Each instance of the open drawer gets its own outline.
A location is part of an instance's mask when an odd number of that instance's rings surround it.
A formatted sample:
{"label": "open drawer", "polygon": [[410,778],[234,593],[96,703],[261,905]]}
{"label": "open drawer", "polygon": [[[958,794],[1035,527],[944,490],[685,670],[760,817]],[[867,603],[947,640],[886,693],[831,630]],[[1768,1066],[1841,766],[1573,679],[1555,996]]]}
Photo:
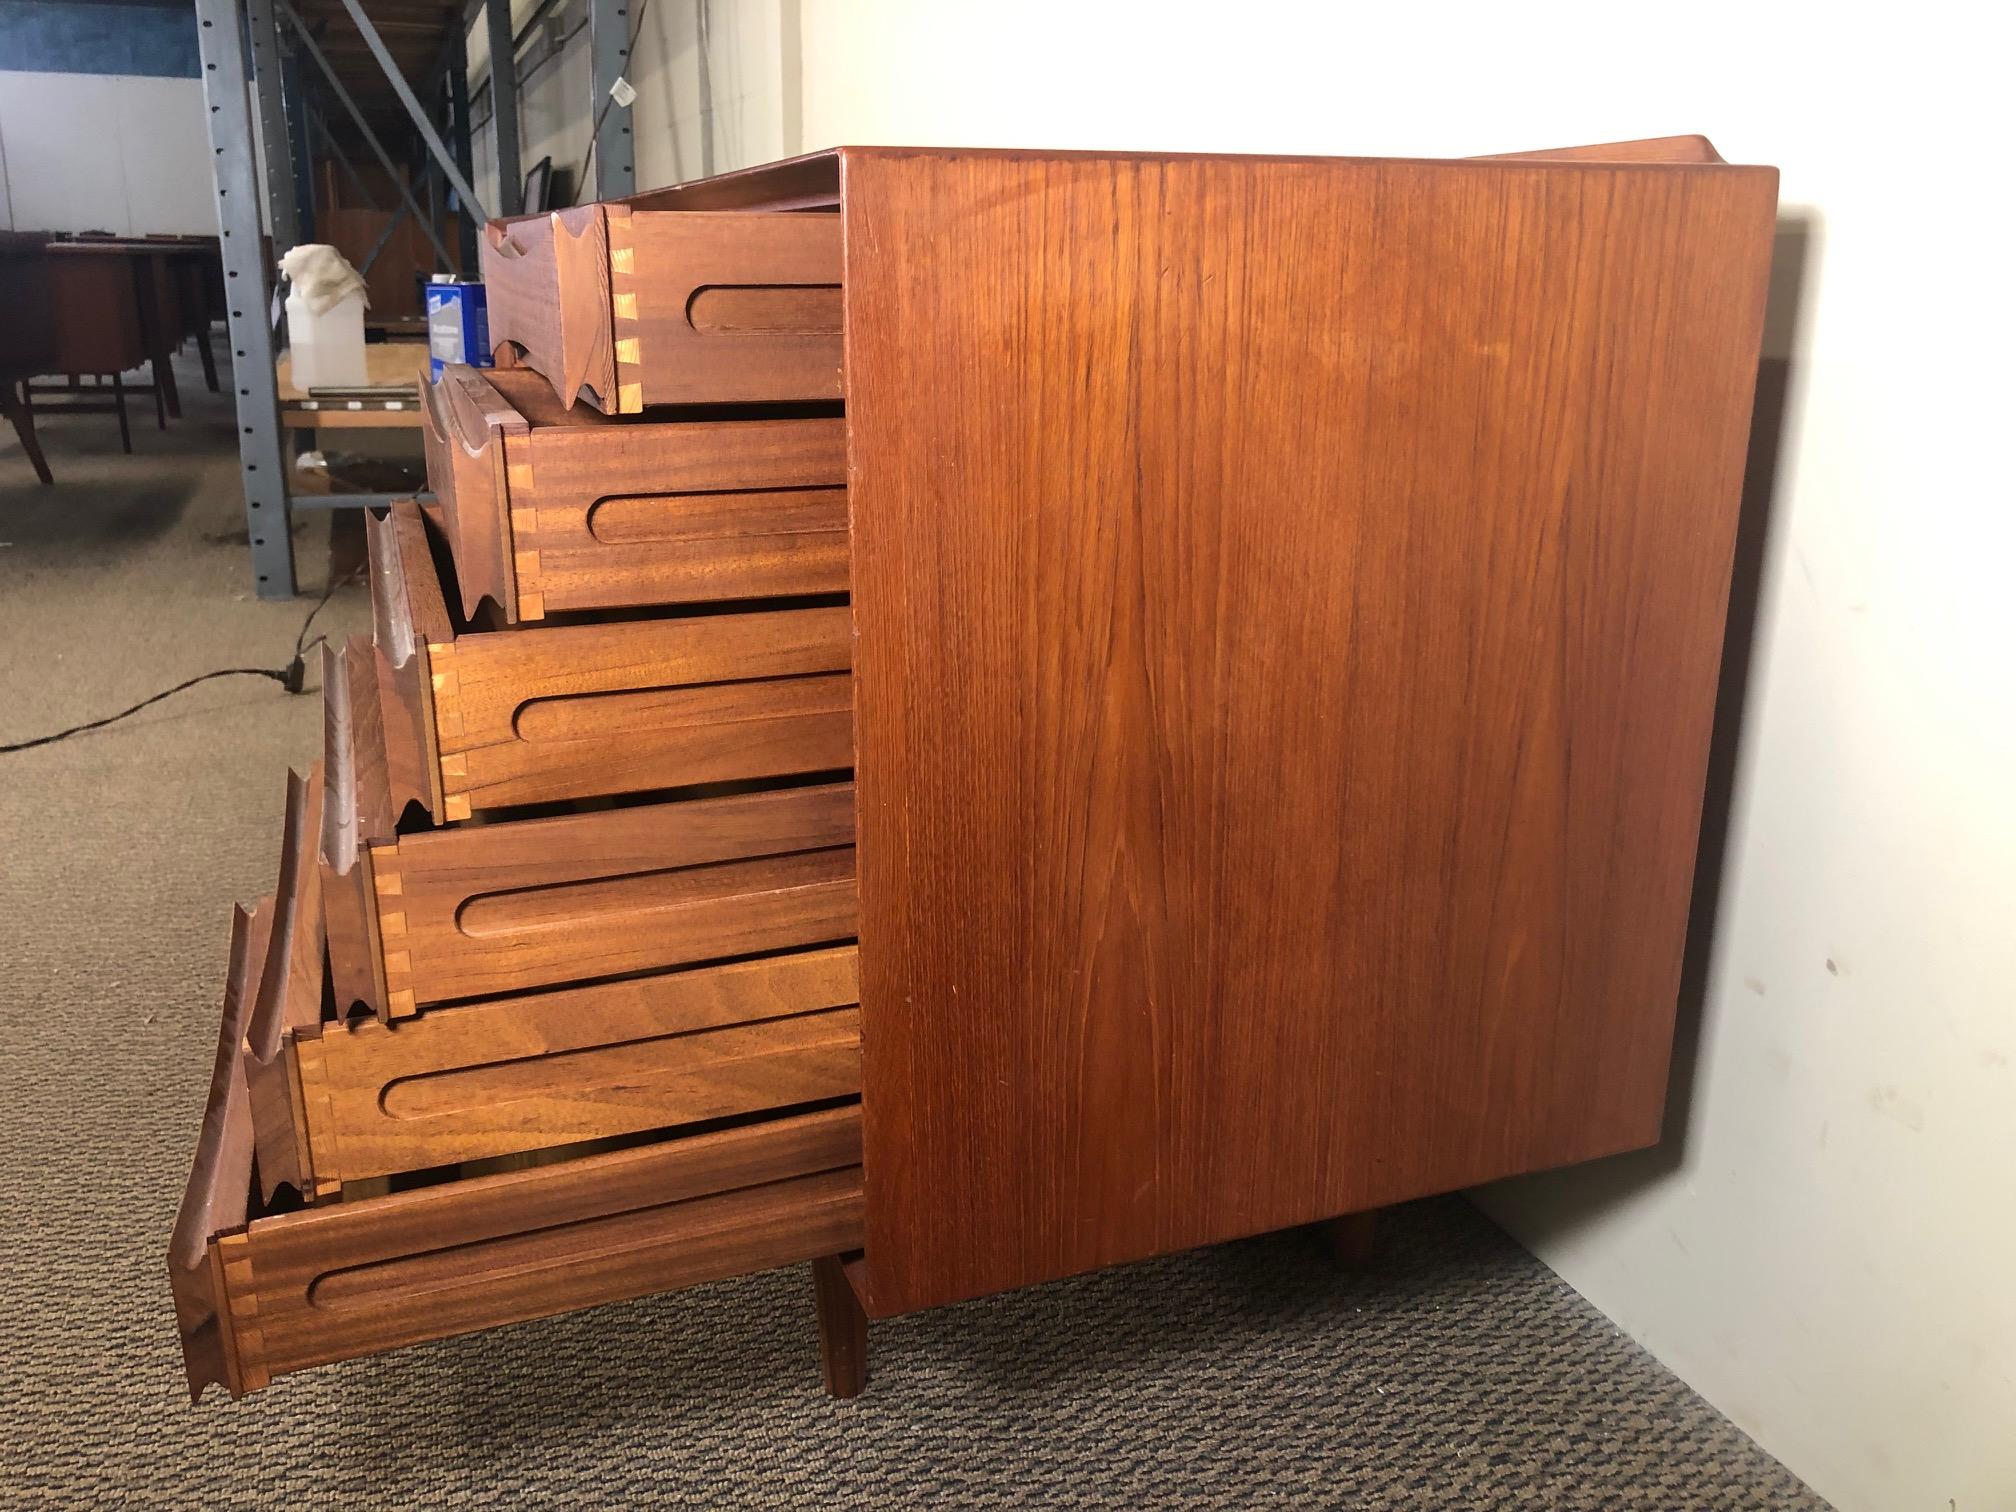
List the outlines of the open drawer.
{"label": "open drawer", "polygon": [[262,1195],[269,1200],[283,1183],[310,1199],[332,1189],[316,1182],[310,1159],[299,1075],[291,1054],[293,1035],[318,1030],[332,1006],[325,984],[326,945],[325,916],[317,852],[325,795],[322,763],[315,764],[306,780],[290,770],[277,892],[257,914],[257,928],[248,946],[242,1043],[244,1077],[257,1149]]}
{"label": "open drawer", "polygon": [[391,1028],[375,1020],[324,1022],[290,1032],[281,1047],[304,1113],[300,1135],[320,1195],[372,1178],[848,1097],[860,1092],[860,1040],[855,948],[849,944],[591,986],[431,1009]]}
{"label": "open drawer", "polygon": [[[335,1014],[344,1016],[361,1003],[383,1018],[391,1014],[384,981],[384,954],[371,861],[371,845],[393,843],[399,818],[412,804],[439,811],[438,768],[426,741],[432,706],[423,700],[416,713],[392,686],[400,674],[365,637],[352,637],[340,651],[325,645],[322,658],[323,744],[321,804],[316,832],[318,881]],[[388,706],[396,717],[389,727],[384,717]]]}
{"label": "open drawer", "polygon": [[513,623],[556,612],[846,592],[849,578],[844,422],[838,415],[700,419],[691,412],[616,422],[584,408],[567,412],[536,372],[450,365],[422,397],[428,473],[453,553],[464,613],[473,618],[486,597]]}
{"label": "open drawer", "polygon": [[627,807],[421,832],[367,847],[388,1014],[400,1018],[423,1005],[511,993],[850,940],[856,932],[853,790],[850,782]]}
{"label": "open drawer", "polygon": [[842,232],[838,214],[634,210],[614,202],[489,223],[482,238],[481,261],[492,344],[545,376],[566,406],[582,399],[605,413],[635,413],[654,405],[838,400],[842,394]]}
{"label": "open drawer", "polygon": [[240,1395],[285,1373],[434,1339],[851,1251],[863,1242],[859,1105],[816,1110],[533,1168],[462,1179],[294,1212],[261,1214],[255,1187],[252,1123],[241,1055],[254,957],[269,930],[260,916],[234,913],[231,977],[196,1158],[170,1242],[170,1281],[192,1397],[213,1381]]}
{"label": "open drawer", "polygon": [[369,526],[377,652],[389,672],[385,728],[419,731],[440,821],[467,819],[474,810],[851,768],[851,622],[845,605],[754,611],[485,632],[460,628],[446,607],[420,509],[403,501]]}

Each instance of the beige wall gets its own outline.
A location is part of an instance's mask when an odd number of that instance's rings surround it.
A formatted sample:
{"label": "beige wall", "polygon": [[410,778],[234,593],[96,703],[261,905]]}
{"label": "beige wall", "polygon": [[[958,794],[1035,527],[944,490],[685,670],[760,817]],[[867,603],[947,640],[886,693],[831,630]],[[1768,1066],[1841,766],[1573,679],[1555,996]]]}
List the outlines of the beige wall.
{"label": "beige wall", "polygon": [[201,80],[194,79],[0,71],[0,202],[8,229],[71,231],[102,230],[124,235],[168,233],[216,235],[217,227]]}
{"label": "beige wall", "polygon": [[1772,342],[1791,378],[1778,480],[1759,554],[1755,635],[1693,1075],[1662,1153],[1498,1188],[1482,1201],[1557,1270],[1814,1486],[1849,1512],[1990,1512],[2016,1499],[2016,836],[2016,499],[2003,446],[2013,402],[2005,148],[2011,138],[2003,48],[1979,28],[1983,13],[1938,3],[1877,26],[1830,7],[1711,2],[1690,8],[1135,4],[1042,0],[1007,6],[901,0],[802,0],[802,146],[894,142],[1448,156],[1702,130],[1733,160],[1781,165],[1786,235]]}

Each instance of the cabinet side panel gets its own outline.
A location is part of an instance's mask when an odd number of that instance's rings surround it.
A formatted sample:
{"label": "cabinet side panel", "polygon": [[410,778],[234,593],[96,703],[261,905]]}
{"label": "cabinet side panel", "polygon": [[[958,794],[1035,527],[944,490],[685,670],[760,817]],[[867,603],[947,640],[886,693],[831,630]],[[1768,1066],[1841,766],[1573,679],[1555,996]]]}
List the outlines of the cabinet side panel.
{"label": "cabinet side panel", "polygon": [[1710,165],[1117,159],[849,151],[844,189],[868,1234],[873,1310],[883,1315],[1644,1145],[1659,1131],[1772,229],[1775,173]]}

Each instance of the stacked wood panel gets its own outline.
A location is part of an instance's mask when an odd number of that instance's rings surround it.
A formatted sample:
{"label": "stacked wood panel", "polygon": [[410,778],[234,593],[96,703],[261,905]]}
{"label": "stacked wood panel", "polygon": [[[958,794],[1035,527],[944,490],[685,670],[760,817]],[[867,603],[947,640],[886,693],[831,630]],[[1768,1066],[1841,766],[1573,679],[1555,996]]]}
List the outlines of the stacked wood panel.
{"label": "stacked wood panel", "polygon": [[[556,333],[506,350],[531,365],[448,369],[425,401],[430,502],[403,502],[368,524],[373,631],[322,653],[323,756],[290,782],[275,895],[234,921],[225,1011],[202,1147],[175,1237],[172,1269],[193,1390],[213,1379],[240,1393],[286,1371],[540,1314],[860,1247],[860,1071],[844,425],[839,402],[837,217],[706,216],[696,238],[651,250],[607,249],[602,207],[494,231],[493,311],[505,331]],[[563,405],[575,306],[550,260],[535,280],[513,248],[568,249],[567,220],[592,221],[600,281],[623,269],[610,310],[649,319],[661,284],[682,302],[728,267],[817,282],[812,297],[703,299],[699,331],[777,319],[824,330],[760,334],[729,361],[685,356],[679,406],[611,419],[594,407],[638,361],[634,338],[590,342],[601,388]]]}

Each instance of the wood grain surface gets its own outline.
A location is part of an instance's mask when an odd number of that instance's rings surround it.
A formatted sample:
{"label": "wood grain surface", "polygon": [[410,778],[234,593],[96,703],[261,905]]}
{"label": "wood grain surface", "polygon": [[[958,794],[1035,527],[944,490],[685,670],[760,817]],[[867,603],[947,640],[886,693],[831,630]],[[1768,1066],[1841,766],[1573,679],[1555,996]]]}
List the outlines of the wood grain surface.
{"label": "wood grain surface", "polygon": [[884,1315],[1643,1145],[1658,1135],[1773,223],[1776,173],[1709,163],[1300,161],[845,149],[850,494],[853,534],[870,1311]]}
{"label": "wood grain surface", "polygon": [[[445,818],[428,644],[451,642],[456,634],[430,550],[428,527],[414,501],[400,500],[382,517],[366,513],[367,557],[374,625],[368,651],[384,756],[388,805],[395,820],[417,802],[437,824]],[[359,664],[367,657],[351,642],[344,655]]]}
{"label": "wood grain surface", "polygon": [[499,406],[474,425],[463,420],[455,398],[467,399],[466,367],[445,367],[441,381],[424,387],[422,407],[427,479],[453,552],[461,612],[465,618],[476,618],[486,597],[509,619],[518,618],[517,586],[512,569],[510,531],[507,517],[504,434],[524,425],[507,407]]}
{"label": "wood grain surface", "polygon": [[318,1029],[324,1012],[325,932],[317,848],[322,828],[323,786],[319,761],[305,779],[290,770],[273,915],[264,958],[258,965],[253,998],[245,1029],[243,1069],[254,1126],[261,1195],[270,1202],[280,1185],[290,1185],[308,1201],[332,1193],[333,1185],[317,1182],[308,1147],[306,1116],[294,1068],[282,1050],[289,1034]]}
{"label": "wood grain surface", "polygon": [[571,406],[584,397],[597,408],[614,412],[617,406],[609,292],[607,223],[603,205],[590,205],[488,224],[481,239],[480,255],[491,341],[501,363],[507,356],[545,376],[563,405]]}
{"label": "wood grain surface", "polygon": [[425,1005],[853,939],[856,913],[852,784],[827,784],[728,797],[678,801],[413,834],[370,849],[388,1004],[394,1017]]}
{"label": "wood grain surface", "polygon": [[472,810],[849,768],[852,764],[851,621],[845,606],[471,633],[428,648],[445,817],[466,819]]}
{"label": "wood grain surface", "polygon": [[838,400],[842,393],[841,229],[838,215],[690,211],[666,214],[613,205],[607,211],[618,410],[631,414],[651,405]]}
{"label": "wood grain surface", "polygon": [[812,1267],[823,1379],[828,1394],[836,1399],[856,1398],[865,1388],[868,1369],[868,1319],[846,1273],[846,1261],[840,1256],[815,1257]]}
{"label": "wood grain surface", "polygon": [[260,967],[266,956],[272,921],[271,899],[251,912],[234,905],[219,1034],[191,1174],[177,1211],[167,1255],[171,1291],[191,1401],[211,1382],[228,1383],[233,1372],[226,1305],[210,1244],[214,1235],[243,1228],[249,1211],[255,1136],[242,1064],[242,1051]]}
{"label": "wood grain surface", "polygon": [[[571,1161],[259,1219],[204,1236],[202,1208],[188,1209],[196,1247],[206,1242],[212,1289],[200,1305],[221,1303],[221,1319],[199,1327],[191,1368],[192,1392],[217,1379],[238,1396],[291,1371],[461,1333],[785,1265],[859,1246],[862,1220],[858,1109],[847,1106]],[[241,1163],[232,1170],[241,1185],[251,1174]]]}
{"label": "wood grain surface", "polygon": [[[361,1005],[382,1017],[389,1014],[371,860],[371,842],[390,840],[396,828],[384,758],[385,747],[376,680],[352,676],[349,646],[339,650],[326,644],[322,649],[323,776],[324,794],[318,850],[318,863],[335,1012],[340,1016]],[[372,656],[375,649],[366,643],[360,654]]]}
{"label": "wood grain surface", "polygon": [[607,414],[634,414],[654,405],[837,400],[842,391],[839,221],[836,215],[721,211],[637,212],[618,202],[489,225],[482,250],[493,344],[548,379],[563,406],[583,401]]}
{"label": "wood grain surface", "polygon": [[[376,663],[352,647],[347,656],[380,674],[376,695],[393,798],[424,789],[438,821],[466,820],[477,810],[847,769],[852,764],[851,621],[844,605],[484,631],[457,629],[446,613],[428,526],[415,506],[404,500],[372,528]],[[424,775],[401,777],[409,745],[425,765]]]}
{"label": "wood grain surface", "polygon": [[854,1095],[859,1092],[858,981],[854,947],[846,946],[463,1006],[432,1009],[393,1029],[370,1020],[328,1025],[292,1037],[316,1171],[345,1182]]}
{"label": "wood grain surface", "polygon": [[[540,375],[522,369],[445,369],[437,420],[443,429],[440,492],[465,614],[473,617],[486,596],[511,620],[538,620],[547,613],[845,592],[848,580],[844,423],[837,414],[730,418],[704,411],[663,411],[619,423],[584,407],[564,410]],[[484,468],[457,460],[481,456]]]}

